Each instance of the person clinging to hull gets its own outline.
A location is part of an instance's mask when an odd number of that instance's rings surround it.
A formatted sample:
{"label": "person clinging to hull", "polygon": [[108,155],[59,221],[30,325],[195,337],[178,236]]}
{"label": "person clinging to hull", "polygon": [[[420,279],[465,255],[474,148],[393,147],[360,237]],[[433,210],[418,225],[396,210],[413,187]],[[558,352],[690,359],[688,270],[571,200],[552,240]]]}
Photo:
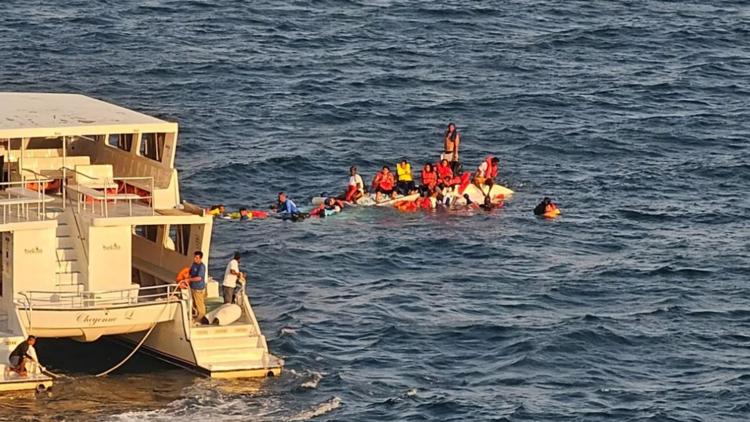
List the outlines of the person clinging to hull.
{"label": "person clinging to hull", "polygon": [[557,205],[548,197],[544,197],[540,203],[534,208],[533,213],[538,216],[548,218],[554,218],[562,213],[561,212]]}
{"label": "person clinging to hull", "polygon": [[459,150],[461,141],[461,137],[455,124],[451,122],[448,126],[444,135],[444,144],[443,153],[440,160],[445,159],[450,163],[451,168],[454,173],[459,173]]}

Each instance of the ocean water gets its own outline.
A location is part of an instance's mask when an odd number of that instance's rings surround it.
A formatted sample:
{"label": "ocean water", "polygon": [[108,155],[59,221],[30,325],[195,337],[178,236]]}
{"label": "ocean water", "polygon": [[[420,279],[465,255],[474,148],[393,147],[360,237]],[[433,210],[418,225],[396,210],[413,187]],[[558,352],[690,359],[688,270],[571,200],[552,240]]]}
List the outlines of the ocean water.
{"label": "ocean water", "polygon": [[[261,381],[211,381],[150,362],[146,357],[104,380],[63,381],[51,397],[0,396],[0,418],[33,420],[394,421],[744,421],[750,419],[750,219],[750,109],[750,3],[737,1],[440,1],[352,0],[227,2],[206,0],[4,1],[0,5],[0,90],[82,93],[181,123],[177,158],[183,198],[197,203],[266,208],[283,189],[300,205],[322,192],[342,192],[350,165],[355,164],[370,178],[379,166],[407,157],[417,166],[437,158],[445,125],[453,120],[463,135],[463,162],[471,169],[489,152],[501,158],[501,182],[518,192],[501,211],[473,214],[405,214],[383,209],[355,209],[329,219],[296,223],[268,220],[245,223],[216,222],[211,254],[210,273],[219,278],[230,253],[240,249],[250,280],[248,291],[272,351],[288,362],[283,377]],[[546,194],[560,203],[564,215],[554,222],[535,219],[530,210]]]}

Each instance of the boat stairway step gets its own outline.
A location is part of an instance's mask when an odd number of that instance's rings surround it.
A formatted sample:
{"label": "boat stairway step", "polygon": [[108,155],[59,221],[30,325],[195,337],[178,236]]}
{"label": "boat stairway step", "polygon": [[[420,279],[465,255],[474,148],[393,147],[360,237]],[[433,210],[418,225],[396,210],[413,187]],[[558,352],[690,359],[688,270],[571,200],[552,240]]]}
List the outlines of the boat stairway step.
{"label": "boat stairway step", "polygon": [[196,351],[196,356],[199,362],[217,362],[237,360],[261,360],[266,353],[266,350],[257,348],[245,347],[239,347],[239,348]]}
{"label": "boat stairway step", "polygon": [[246,370],[263,369],[268,368],[269,359],[266,357],[262,357],[264,358],[247,360],[244,359],[240,360],[231,360],[212,362],[201,366],[211,371],[227,371]]}
{"label": "boat stairway step", "polygon": [[57,266],[57,274],[74,273],[80,273],[81,271],[80,265],[79,261],[75,260],[66,260],[62,261],[58,261]]}
{"label": "boat stairway step", "polygon": [[66,237],[64,236],[70,237],[71,235],[71,230],[69,226],[64,226],[58,225],[56,229],[56,237]]}
{"label": "boat stairway step", "polygon": [[77,256],[74,249],[72,247],[70,248],[60,248],[56,249],[57,260],[60,261],[69,261],[76,260]]}
{"label": "boat stairway step", "polygon": [[57,248],[60,249],[70,249],[74,248],[74,240],[72,237],[68,236],[61,236],[63,237],[58,236],[57,239]]}
{"label": "boat stairway step", "polygon": [[198,351],[228,349],[240,347],[262,348],[263,346],[259,336],[252,336],[243,338],[233,337],[218,337],[194,338],[190,340],[195,351]]}
{"label": "boat stairway step", "polygon": [[59,283],[55,285],[57,290],[62,293],[77,293],[83,290],[85,286],[81,283],[75,284],[71,283],[69,284],[63,283]]}
{"label": "boat stairway step", "polygon": [[253,325],[247,324],[243,324],[241,325],[215,326],[209,326],[200,327],[202,326],[191,327],[191,338],[204,338],[227,337],[248,337],[255,334]]}
{"label": "boat stairway step", "polygon": [[56,273],[57,279],[59,284],[64,284],[68,285],[77,284],[83,284],[84,280],[83,274],[79,271],[74,270],[72,271],[60,271]]}

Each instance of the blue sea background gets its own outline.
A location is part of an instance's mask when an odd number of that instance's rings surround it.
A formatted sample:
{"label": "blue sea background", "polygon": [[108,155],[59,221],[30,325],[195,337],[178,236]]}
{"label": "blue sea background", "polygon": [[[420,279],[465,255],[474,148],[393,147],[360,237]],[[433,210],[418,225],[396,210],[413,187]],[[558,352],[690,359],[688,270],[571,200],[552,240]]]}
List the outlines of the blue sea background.
{"label": "blue sea background", "polygon": [[[0,399],[0,417],[55,420],[372,421],[744,421],[750,419],[750,242],[750,146],[750,3],[737,1],[406,1],[372,0],[270,1],[148,0],[144,1],[4,0],[0,5],[0,91],[79,92],[181,124],[177,158],[183,199],[205,205],[267,207],[282,189],[301,205],[322,192],[343,192],[349,165],[356,164],[369,179],[379,166],[407,157],[416,167],[439,156],[445,124],[453,120],[463,135],[462,160],[470,170],[489,153],[501,157],[501,182],[517,192],[501,211],[471,214],[404,214],[388,209],[352,209],[334,218],[296,223],[269,220],[240,223],[216,221],[209,270],[218,279],[232,251],[241,250],[254,309],[273,352],[287,360],[283,376],[261,382],[205,380],[168,367],[147,365],[100,380],[62,383],[51,399]],[[530,211],[545,194],[559,202],[564,216],[552,222],[535,218]]]}

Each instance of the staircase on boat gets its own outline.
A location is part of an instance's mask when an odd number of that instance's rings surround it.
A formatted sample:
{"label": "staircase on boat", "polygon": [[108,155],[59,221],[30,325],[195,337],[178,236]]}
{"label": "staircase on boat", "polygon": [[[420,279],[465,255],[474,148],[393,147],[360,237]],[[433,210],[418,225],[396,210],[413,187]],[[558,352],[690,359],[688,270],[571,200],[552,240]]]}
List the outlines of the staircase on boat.
{"label": "staircase on boat", "polygon": [[[211,373],[212,377],[221,377],[223,372],[235,376],[243,373],[247,376],[255,376],[278,375],[280,364],[279,360],[268,353],[265,336],[260,334],[252,312],[248,313],[246,308],[240,321],[224,326],[191,326],[191,342],[197,365]],[[221,305],[222,301],[218,298],[207,303],[208,310]]]}
{"label": "staircase on boat", "polygon": [[56,253],[57,263],[56,276],[57,278],[56,283],[57,290],[61,292],[72,293],[84,291],[86,287],[86,278],[85,274],[86,264],[83,260],[86,254],[81,253],[83,249],[78,228],[76,224],[76,216],[69,210],[59,214],[57,218],[58,224],[56,231]]}

